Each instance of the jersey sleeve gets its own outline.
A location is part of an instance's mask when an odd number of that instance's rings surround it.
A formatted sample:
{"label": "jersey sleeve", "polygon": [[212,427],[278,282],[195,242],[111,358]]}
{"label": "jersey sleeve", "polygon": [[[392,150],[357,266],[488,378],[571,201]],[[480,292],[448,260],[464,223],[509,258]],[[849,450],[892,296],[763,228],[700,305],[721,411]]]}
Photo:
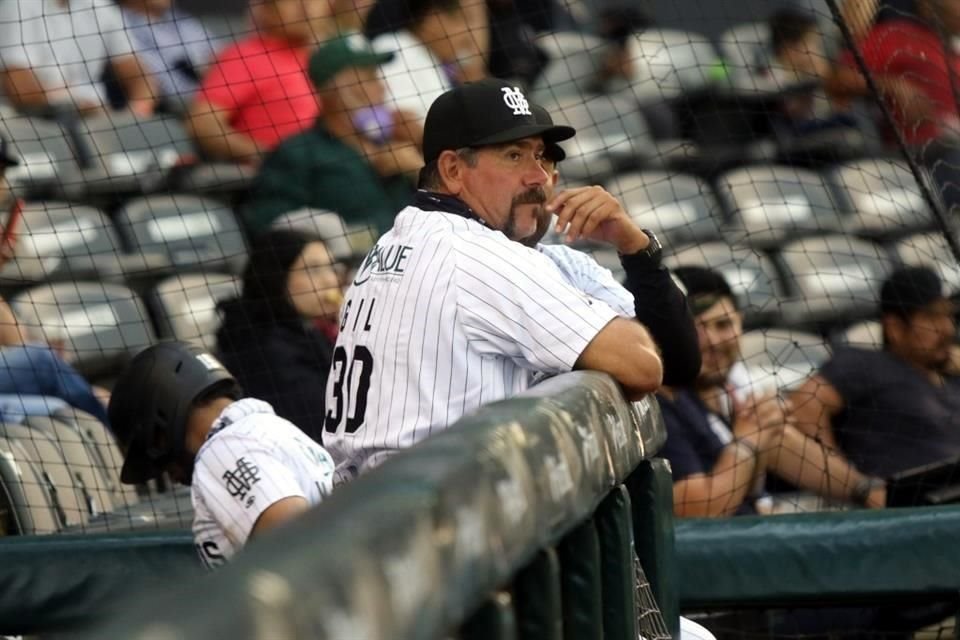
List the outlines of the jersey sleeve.
{"label": "jersey sleeve", "polygon": [[563,245],[543,245],[541,252],[558,266],[574,287],[596,299],[605,303],[623,317],[631,318],[635,316],[635,304],[633,295],[621,284],[616,279],[611,271],[603,267],[590,255]]}
{"label": "jersey sleeve", "polygon": [[544,373],[557,373],[572,370],[579,356],[596,336],[618,314],[607,305],[570,285],[552,262],[536,251],[506,240],[500,242],[493,238],[470,236],[459,239],[454,277],[456,281],[458,316],[473,348],[482,354],[506,356]]}
{"label": "jersey sleeve", "polygon": [[234,110],[248,101],[256,92],[256,84],[238,47],[232,46],[224,51],[207,72],[197,96],[198,101],[205,101],[223,109]]}
{"label": "jersey sleeve", "polygon": [[704,467],[702,463],[694,444],[687,435],[683,417],[672,402],[658,395],[657,397],[667,434],[666,442],[658,455],[668,460],[670,464],[674,483],[691,476],[701,474],[708,474],[711,470]]}
{"label": "jersey sleeve", "polygon": [[193,479],[193,487],[206,505],[212,518],[222,529],[227,537],[239,548],[245,543],[260,515],[274,503],[289,497],[307,497],[296,480],[294,473],[266,446],[249,439],[232,438],[227,434],[221,434],[205,445],[197,459]]}

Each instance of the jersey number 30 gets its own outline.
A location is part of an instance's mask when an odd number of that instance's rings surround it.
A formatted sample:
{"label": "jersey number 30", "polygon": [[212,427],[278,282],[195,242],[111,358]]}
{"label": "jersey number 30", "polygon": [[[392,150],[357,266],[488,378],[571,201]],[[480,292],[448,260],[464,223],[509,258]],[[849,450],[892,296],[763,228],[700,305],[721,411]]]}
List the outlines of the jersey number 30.
{"label": "jersey number 30", "polygon": [[[342,346],[336,348],[333,355],[333,366],[331,372],[335,377],[332,391],[335,405],[328,409],[325,419],[325,431],[335,434],[343,418],[346,413],[346,433],[353,433],[358,430],[364,421],[373,365],[373,356],[365,346],[359,345],[354,348],[353,358],[348,360],[347,353]],[[351,403],[353,407],[352,416],[350,411]],[[355,372],[355,367],[359,367],[359,372]]]}

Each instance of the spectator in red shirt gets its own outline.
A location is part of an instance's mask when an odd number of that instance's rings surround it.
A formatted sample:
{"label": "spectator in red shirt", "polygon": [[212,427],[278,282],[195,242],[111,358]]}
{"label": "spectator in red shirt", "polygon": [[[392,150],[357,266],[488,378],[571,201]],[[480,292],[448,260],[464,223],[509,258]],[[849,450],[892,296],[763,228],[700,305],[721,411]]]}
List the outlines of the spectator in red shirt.
{"label": "spectator in red shirt", "polygon": [[[960,56],[956,53],[950,40],[960,34],[960,0],[916,0],[916,17],[906,14],[876,23],[858,45],[866,64],[891,111],[897,128],[906,142],[932,174],[945,205],[949,208],[960,207],[960,119],[953,91],[954,81],[960,77]],[[847,51],[827,86],[833,96],[841,100],[869,96],[869,88],[865,79],[860,73],[851,53]]]}
{"label": "spectator in red shirt", "polygon": [[328,0],[254,0],[251,5],[251,16],[256,30],[249,37],[224,50],[206,76],[187,118],[187,126],[198,145],[209,159],[258,164],[262,154],[274,148],[280,141],[309,127],[320,113],[320,106],[306,71],[310,50],[331,17],[331,7]]}

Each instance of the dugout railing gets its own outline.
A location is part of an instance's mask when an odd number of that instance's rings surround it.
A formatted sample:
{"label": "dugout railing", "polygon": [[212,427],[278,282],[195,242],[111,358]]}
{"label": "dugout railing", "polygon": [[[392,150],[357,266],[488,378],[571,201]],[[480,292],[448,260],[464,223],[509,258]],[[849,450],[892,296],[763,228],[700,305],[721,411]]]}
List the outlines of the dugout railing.
{"label": "dugout railing", "polygon": [[[204,576],[186,559],[184,534],[137,534],[0,541],[0,579],[11,578],[15,587],[0,602],[0,633],[30,633],[45,629],[83,627],[91,638],[271,638],[329,638],[402,639],[477,638],[608,639],[665,638],[679,627],[674,583],[671,485],[668,465],[654,456],[666,437],[655,400],[629,405],[609,377],[596,373],[572,373],[546,381],[524,396],[489,406],[347,486],[298,521],[255,542],[231,564]],[[147,577],[155,588],[129,595]]]}

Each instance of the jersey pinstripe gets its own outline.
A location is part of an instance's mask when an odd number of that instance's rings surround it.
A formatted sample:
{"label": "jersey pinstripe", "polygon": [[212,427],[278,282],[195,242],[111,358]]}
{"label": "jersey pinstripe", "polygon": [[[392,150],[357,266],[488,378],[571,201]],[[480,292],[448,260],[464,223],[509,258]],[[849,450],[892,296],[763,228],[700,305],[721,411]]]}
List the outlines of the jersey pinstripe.
{"label": "jersey pinstripe", "polygon": [[536,249],[552,261],[571,285],[577,289],[596,299],[604,302],[622,317],[632,318],[636,316],[634,297],[624,286],[617,281],[610,270],[603,267],[590,255],[565,245],[553,244],[538,244]]}
{"label": "jersey pinstripe", "polygon": [[571,370],[586,345],[618,314],[609,306],[570,285],[558,267],[544,255],[512,241],[476,221],[453,214],[408,207],[398,214],[394,227],[382,237],[365,260],[346,296],[326,394],[327,418],[324,442],[337,464],[337,481],[345,481],[385,460],[393,451],[409,447],[482,405],[514,395],[530,386],[531,372],[558,373]]}
{"label": "jersey pinstripe", "polygon": [[199,556],[208,567],[223,564],[244,546],[257,519],[272,504],[287,497],[303,497],[313,506],[332,492],[334,467],[333,460],[327,452],[292,423],[277,416],[269,404],[252,398],[231,403],[221,414],[196,457],[191,492],[194,509],[193,534]]}

